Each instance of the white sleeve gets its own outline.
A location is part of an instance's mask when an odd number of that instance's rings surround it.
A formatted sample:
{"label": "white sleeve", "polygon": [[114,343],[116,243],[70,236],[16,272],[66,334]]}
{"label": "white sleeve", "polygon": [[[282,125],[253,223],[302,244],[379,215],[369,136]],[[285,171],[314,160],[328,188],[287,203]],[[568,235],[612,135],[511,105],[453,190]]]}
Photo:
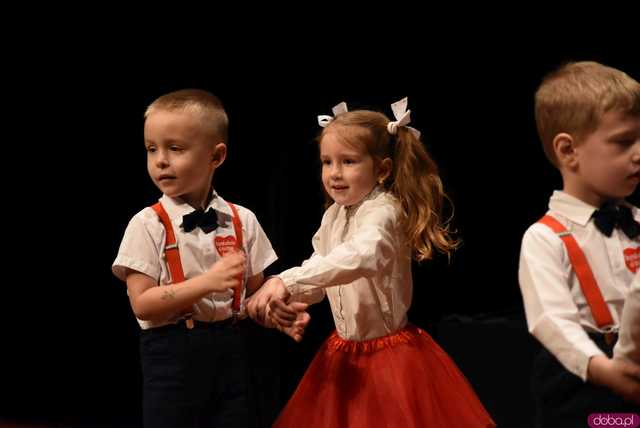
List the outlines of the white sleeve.
{"label": "white sleeve", "polygon": [[159,281],[161,275],[160,254],[160,247],[164,241],[164,228],[157,219],[157,227],[148,227],[153,224],[142,214],[150,215],[142,211],[132,218],[126,229],[116,258],[112,266],[112,273],[121,280],[125,282],[127,268],[143,273]]}
{"label": "white sleeve", "polygon": [[580,323],[580,316],[578,308],[574,302],[569,285],[569,278],[572,270],[564,244],[560,238],[547,226],[540,224],[534,224],[528,229],[523,238],[519,266],[519,282],[524,304],[529,331],[555,356],[566,369],[586,381],[589,358],[604,354],[590,338]]}
{"label": "white sleeve", "polygon": [[245,233],[245,241],[248,259],[248,267],[249,269],[248,276],[253,276],[262,272],[270,265],[277,260],[277,256],[267,236],[262,228],[253,212],[243,207],[245,220],[243,226]]}
{"label": "white sleeve", "polygon": [[357,230],[351,238],[334,248],[324,256],[316,252],[300,266],[289,269],[278,275],[283,281],[293,296],[308,293],[315,289],[348,284],[360,278],[373,277],[386,267],[394,257],[395,252],[394,237],[396,240],[394,229],[396,216],[393,206],[373,206],[355,219]]}
{"label": "white sleeve", "polygon": [[614,357],[630,360],[640,365],[640,271],[635,277],[627,294],[621,319],[621,324],[618,342],[614,349]]}
{"label": "white sleeve", "polygon": [[[309,289],[299,293],[291,296],[290,301],[301,302],[309,304],[314,304],[318,303],[323,300],[326,294],[324,288],[309,288]],[[309,261],[315,257],[316,253],[314,252],[311,257],[303,262],[301,266],[305,266]]]}

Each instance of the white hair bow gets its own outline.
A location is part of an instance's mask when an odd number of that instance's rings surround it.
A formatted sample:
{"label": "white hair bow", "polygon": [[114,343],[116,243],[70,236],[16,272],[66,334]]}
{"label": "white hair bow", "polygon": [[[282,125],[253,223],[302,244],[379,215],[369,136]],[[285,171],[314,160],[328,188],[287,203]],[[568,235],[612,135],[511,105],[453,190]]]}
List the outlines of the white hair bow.
{"label": "white hair bow", "polygon": [[391,105],[393,113],[397,121],[390,121],[387,126],[388,133],[396,136],[398,127],[406,126],[410,132],[412,132],[415,137],[419,139],[421,134],[418,130],[412,127],[407,126],[411,121],[410,116],[411,111],[407,110],[408,96],[396,102]]}
{"label": "white hair bow", "polygon": [[324,128],[329,125],[330,122],[338,115],[347,112],[348,110],[346,102],[341,102],[332,108],[332,113],[333,111],[334,116],[324,115],[318,115],[318,125]]}

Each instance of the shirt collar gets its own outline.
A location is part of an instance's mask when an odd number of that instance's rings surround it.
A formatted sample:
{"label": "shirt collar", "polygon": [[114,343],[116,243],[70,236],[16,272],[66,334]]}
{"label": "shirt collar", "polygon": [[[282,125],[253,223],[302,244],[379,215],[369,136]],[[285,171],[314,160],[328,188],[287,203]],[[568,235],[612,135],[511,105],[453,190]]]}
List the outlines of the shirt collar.
{"label": "shirt collar", "polygon": [[[192,212],[195,209],[178,197],[173,198],[163,194],[160,200],[171,220],[178,218],[181,220],[183,216]],[[216,191],[212,189],[212,197],[209,203],[205,208],[205,212],[210,207],[219,212],[232,216],[228,203],[223,198],[218,195]]]}
{"label": "shirt collar", "polygon": [[[597,208],[563,191],[556,190],[552,195],[549,202],[549,209],[559,213],[574,223],[584,226],[589,222],[593,214]],[[623,200],[619,202],[622,205],[628,206],[632,211],[633,217],[638,220],[640,212],[636,207]]]}
{"label": "shirt collar", "polygon": [[355,204],[347,207],[342,207],[345,211],[345,212],[348,217],[352,216],[363,203],[369,200],[375,199],[376,197],[384,192],[383,186],[376,185],[369,194],[366,195],[362,200]]}

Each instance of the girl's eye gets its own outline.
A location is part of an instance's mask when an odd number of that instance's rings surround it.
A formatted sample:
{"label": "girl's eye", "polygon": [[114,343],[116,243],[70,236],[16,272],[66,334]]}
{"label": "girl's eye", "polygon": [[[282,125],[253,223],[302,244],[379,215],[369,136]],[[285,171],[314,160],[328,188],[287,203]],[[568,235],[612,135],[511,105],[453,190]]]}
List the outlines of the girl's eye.
{"label": "girl's eye", "polygon": [[156,151],[156,148],[153,146],[148,146],[145,148],[147,152],[151,152],[151,153]]}

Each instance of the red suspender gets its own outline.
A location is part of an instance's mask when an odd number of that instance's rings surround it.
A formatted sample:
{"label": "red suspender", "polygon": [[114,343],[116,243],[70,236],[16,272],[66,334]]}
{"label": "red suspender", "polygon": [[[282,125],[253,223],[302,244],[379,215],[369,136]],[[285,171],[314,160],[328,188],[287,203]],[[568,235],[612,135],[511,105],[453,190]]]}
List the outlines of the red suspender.
{"label": "red suspender", "polygon": [[166,239],[164,251],[164,256],[166,260],[171,277],[172,284],[182,282],[185,280],[178,248],[177,243],[172,225],[167,213],[161,203],[159,202],[152,206],[152,207],[159,217],[166,231]]}
{"label": "red suspender", "polygon": [[547,226],[553,230],[563,241],[568,253],[571,264],[580,284],[583,293],[591,310],[594,320],[600,328],[604,328],[608,326],[612,326],[614,322],[608,307],[605,302],[592,271],[584,254],[572,234],[558,221],[553,217],[549,215],[544,215],[538,222]]}
{"label": "red suspender", "polygon": [[[179,283],[185,281],[181,260],[177,243],[172,225],[168,215],[162,204],[159,202],[152,206],[152,207],[159,217],[166,231],[166,238],[165,242],[164,255],[171,277],[171,284]],[[188,310],[186,310],[182,313],[186,316],[186,326],[190,329],[194,328],[194,323]]]}
{"label": "red suspender", "polygon": [[[238,214],[237,209],[234,204],[227,202],[231,209],[233,213],[233,224],[236,237],[236,251],[243,251],[243,240],[242,225]],[[244,282],[244,273],[240,273],[237,278],[240,284],[234,288],[234,295],[233,299],[232,310],[234,317],[238,317],[237,316],[240,310],[241,298],[242,290]]]}
{"label": "red suspender", "polygon": [[[172,283],[176,283],[183,282],[185,279],[178,247],[173,228],[168,215],[162,204],[158,202],[151,207],[158,215],[166,231],[166,239],[164,251],[164,256],[166,260]],[[235,205],[228,203],[233,213],[233,224],[236,237],[236,249],[241,252],[243,248],[243,240],[242,225]],[[232,309],[235,318],[240,310],[241,295],[244,282],[244,272],[238,275],[239,284],[234,290]],[[193,321],[189,315],[186,320],[187,328],[193,328]]]}

